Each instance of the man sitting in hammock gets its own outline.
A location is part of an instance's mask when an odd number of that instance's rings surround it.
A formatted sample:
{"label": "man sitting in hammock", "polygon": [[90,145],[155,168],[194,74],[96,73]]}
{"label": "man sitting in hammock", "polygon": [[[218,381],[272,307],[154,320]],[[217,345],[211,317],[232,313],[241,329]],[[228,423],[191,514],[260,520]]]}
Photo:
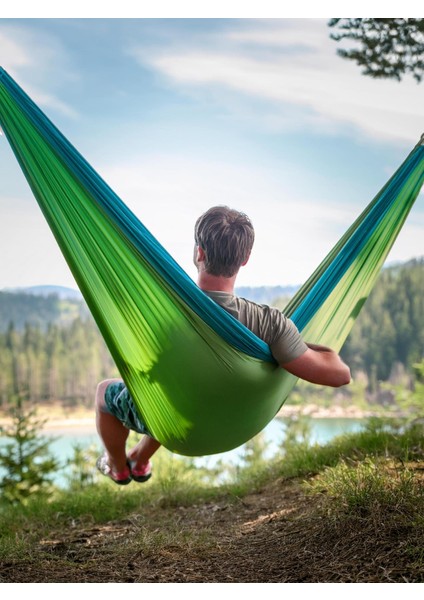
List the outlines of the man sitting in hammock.
{"label": "man sitting in hammock", "polygon": [[[350,383],[350,370],[337,353],[326,347],[304,342],[293,322],[282,314],[279,309],[257,304],[234,295],[234,288],[239,269],[247,263],[253,246],[255,230],[247,216],[228,207],[218,206],[210,209],[197,220],[195,227],[195,240],[194,261],[198,271],[197,284],[205,293],[269,345],[272,354],[280,366],[295,376],[316,384],[337,387]],[[122,381],[109,379],[99,383],[96,394],[96,411],[97,429],[107,452],[97,461],[98,470],[120,485],[126,484],[133,480],[140,482],[147,481],[151,475],[151,458],[161,444],[153,438],[140,418],[129,392]],[[126,454],[126,443],[130,430],[145,434],[137,445]]]}

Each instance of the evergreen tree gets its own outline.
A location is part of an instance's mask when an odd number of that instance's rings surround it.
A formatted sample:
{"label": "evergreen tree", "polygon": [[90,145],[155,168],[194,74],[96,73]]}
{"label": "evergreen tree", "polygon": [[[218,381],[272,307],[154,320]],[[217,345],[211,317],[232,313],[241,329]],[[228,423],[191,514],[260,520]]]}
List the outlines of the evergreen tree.
{"label": "evergreen tree", "polygon": [[401,266],[384,269],[376,285],[365,304],[341,352],[341,356],[351,367],[354,375],[360,371],[366,373],[370,382],[389,379],[391,373],[395,364],[400,364],[410,371],[413,363],[420,361],[424,355],[424,259],[415,259]]}
{"label": "evergreen tree", "polygon": [[398,407],[404,411],[412,414],[412,421],[423,421],[424,415],[424,358],[418,363],[413,364],[413,372],[412,385],[406,385],[402,382],[397,384],[388,383],[384,383],[383,387],[392,394],[395,402]]}
{"label": "evergreen tree", "polygon": [[19,398],[11,412],[12,421],[11,425],[0,429],[1,435],[13,440],[0,447],[0,471],[4,473],[0,480],[0,498],[9,503],[24,503],[33,494],[48,495],[52,489],[51,476],[59,467],[58,461],[50,454],[49,447],[50,442],[40,436],[40,432],[44,421],[37,419],[34,409],[26,413]]}
{"label": "evergreen tree", "polygon": [[329,36],[337,42],[344,40],[353,41],[357,47],[350,49],[338,49],[337,53],[343,58],[354,61],[363,68],[362,74],[376,78],[391,78],[400,81],[405,74],[411,74],[417,82],[421,82],[424,74],[424,18],[334,18],[329,21],[329,27],[336,31]]}

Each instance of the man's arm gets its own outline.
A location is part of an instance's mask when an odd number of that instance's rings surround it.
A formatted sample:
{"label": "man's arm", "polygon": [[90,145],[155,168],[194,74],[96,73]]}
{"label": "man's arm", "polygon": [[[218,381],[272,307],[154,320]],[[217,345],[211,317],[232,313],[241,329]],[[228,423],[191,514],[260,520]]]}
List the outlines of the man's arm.
{"label": "man's arm", "polygon": [[329,348],[319,345],[307,343],[308,349],[299,357],[291,361],[281,365],[285,370],[298,377],[312,383],[334,387],[338,387],[350,383],[351,377],[349,367],[343,362],[338,354]]}

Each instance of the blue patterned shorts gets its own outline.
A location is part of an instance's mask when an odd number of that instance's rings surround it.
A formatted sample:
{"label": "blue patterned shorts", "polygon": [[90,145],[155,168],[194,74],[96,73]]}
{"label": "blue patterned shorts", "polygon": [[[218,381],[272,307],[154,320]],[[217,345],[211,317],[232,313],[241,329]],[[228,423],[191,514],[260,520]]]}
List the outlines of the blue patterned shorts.
{"label": "blue patterned shorts", "polygon": [[127,428],[142,434],[151,435],[146,426],[140,418],[132,398],[123,382],[114,382],[109,384],[105,392],[105,401],[107,412],[114,416]]}

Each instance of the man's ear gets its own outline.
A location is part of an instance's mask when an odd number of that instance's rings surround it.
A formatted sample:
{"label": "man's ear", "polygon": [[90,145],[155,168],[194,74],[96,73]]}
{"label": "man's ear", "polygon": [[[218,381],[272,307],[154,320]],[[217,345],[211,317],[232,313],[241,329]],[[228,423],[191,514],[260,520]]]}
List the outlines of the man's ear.
{"label": "man's ear", "polygon": [[248,262],[250,258],[250,252],[249,254],[244,262],[243,262],[241,266],[245,266]]}
{"label": "man's ear", "polygon": [[205,253],[203,249],[199,246],[197,246],[197,262],[204,262],[205,260]]}

